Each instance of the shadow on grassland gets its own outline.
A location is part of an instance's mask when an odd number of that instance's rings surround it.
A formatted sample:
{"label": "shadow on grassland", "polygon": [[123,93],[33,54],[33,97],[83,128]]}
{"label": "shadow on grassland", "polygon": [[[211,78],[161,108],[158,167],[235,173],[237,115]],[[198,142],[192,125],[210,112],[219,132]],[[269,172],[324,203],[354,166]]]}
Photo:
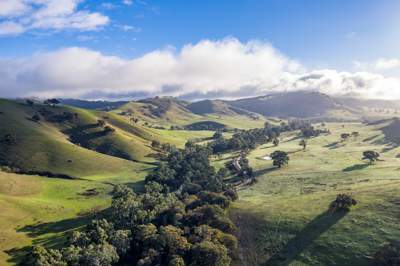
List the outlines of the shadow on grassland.
{"label": "shadow on grassland", "polygon": [[365,163],[363,164],[355,164],[351,166],[347,167],[342,170],[344,172],[349,172],[357,170],[361,170],[367,168],[370,164]]}
{"label": "shadow on grassland", "polygon": [[[64,246],[66,242],[66,240],[70,233],[88,224],[92,219],[96,219],[107,216],[107,209],[99,212],[82,215],[77,217],[58,221],[28,225],[18,229],[17,232],[26,234],[32,238],[37,238],[32,241],[32,246],[25,246],[21,248],[15,248],[5,251],[11,258],[7,262],[18,265],[23,265],[27,255],[29,254],[33,246],[37,245],[41,245],[47,248],[60,248]],[[47,238],[46,234],[53,234]]]}
{"label": "shadow on grassland", "polygon": [[289,265],[293,261],[307,248],[322,234],[328,230],[345,216],[348,213],[346,212],[331,213],[327,211],[319,215],[306,225],[307,226],[292,239],[288,241],[284,247],[280,251],[280,252],[268,259],[264,265],[264,266],[277,265]]}

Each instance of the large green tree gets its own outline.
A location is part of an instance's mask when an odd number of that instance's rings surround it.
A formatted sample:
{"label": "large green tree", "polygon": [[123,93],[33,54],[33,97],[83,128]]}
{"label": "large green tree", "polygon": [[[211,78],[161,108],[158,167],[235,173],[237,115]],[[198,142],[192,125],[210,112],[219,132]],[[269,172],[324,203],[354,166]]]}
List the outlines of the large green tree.
{"label": "large green tree", "polygon": [[270,158],[271,157],[273,161],[273,165],[279,167],[277,168],[281,168],[283,165],[288,164],[289,160],[289,157],[287,153],[283,151],[281,151],[277,150],[279,151],[274,151],[274,152],[270,154]]}

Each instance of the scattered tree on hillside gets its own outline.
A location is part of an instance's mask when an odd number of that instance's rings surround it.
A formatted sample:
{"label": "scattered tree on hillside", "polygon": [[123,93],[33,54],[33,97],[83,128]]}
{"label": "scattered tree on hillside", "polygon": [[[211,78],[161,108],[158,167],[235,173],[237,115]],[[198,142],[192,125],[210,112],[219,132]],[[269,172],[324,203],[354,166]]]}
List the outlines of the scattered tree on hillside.
{"label": "scattered tree on hillside", "polygon": [[104,128],[104,132],[107,133],[111,133],[115,132],[115,129],[109,126],[105,126]]}
{"label": "scattered tree on hillside", "polygon": [[40,120],[40,116],[38,114],[34,114],[31,118],[31,120],[35,122],[39,122]]}
{"label": "scattered tree on hillside", "polygon": [[330,203],[329,210],[330,212],[349,211],[352,206],[357,204],[357,202],[351,195],[345,194],[339,194],[334,201]]}
{"label": "scattered tree on hillside", "polygon": [[283,165],[288,164],[289,160],[288,154],[286,152],[277,150],[279,151],[274,151],[274,152],[270,154],[270,156],[273,161],[273,165],[279,167],[277,168],[281,168]]}
{"label": "scattered tree on hillside", "polygon": [[161,144],[158,140],[153,140],[151,143],[152,148],[160,148]]}
{"label": "scattered tree on hillside", "polygon": [[278,138],[274,138],[273,143],[273,144],[275,147],[279,145],[279,139]]}
{"label": "scattered tree on hillside", "polygon": [[97,120],[97,125],[100,127],[106,126],[104,125],[106,124],[104,120],[99,120],[101,119]]}
{"label": "scattered tree on hillside", "polygon": [[343,133],[340,135],[342,140],[344,141],[348,139],[350,136],[351,135],[347,133]]}
{"label": "scattered tree on hillside", "polygon": [[377,152],[370,150],[366,151],[364,151],[363,154],[363,158],[361,159],[365,160],[369,160],[370,162],[371,163],[375,161],[377,161],[380,156],[381,155]]}
{"label": "scattered tree on hillside", "polygon": [[132,118],[134,117],[130,118],[130,121],[133,123],[137,124],[139,121],[139,119],[137,118]]}
{"label": "scattered tree on hillside", "polygon": [[359,136],[359,132],[355,131],[351,133],[351,136],[355,138],[357,138]]}
{"label": "scattered tree on hillside", "polygon": [[307,146],[307,141],[304,139],[302,139],[299,143],[299,145],[303,147],[303,150],[305,150]]}

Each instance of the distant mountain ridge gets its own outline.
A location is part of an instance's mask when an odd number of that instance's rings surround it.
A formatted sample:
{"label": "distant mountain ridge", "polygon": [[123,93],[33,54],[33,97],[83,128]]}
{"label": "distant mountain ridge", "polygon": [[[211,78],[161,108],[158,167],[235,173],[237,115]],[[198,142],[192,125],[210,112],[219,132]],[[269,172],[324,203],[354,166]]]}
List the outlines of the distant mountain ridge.
{"label": "distant mountain ridge", "polygon": [[171,97],[157,97],[128,102],[87,101],[66,99],[68,100],[61,100],[62,103],[82,108],[95,109],[112,109],[119,108],[130,103],[136,103],[129,108],[135,108],[135,104],[140,104],[141,113],[149,114],[157,118],[164,118],[171,119],[168,113],[177,113],[183,117],[210,115],[212,114],[229,116],[242,115],[254,118],[258,114],[266,117],[297,118],[330,118],[334,117],[344,119],[356,119],[366,116],[373,116],[396,115],[400,110],[400,101],[396,101],[365,99],[341,97],[334,97],[323,93],[307,91],[296,91],[292,92],[277,93],[254,97],[232,100],[205,100],[190,102]]}

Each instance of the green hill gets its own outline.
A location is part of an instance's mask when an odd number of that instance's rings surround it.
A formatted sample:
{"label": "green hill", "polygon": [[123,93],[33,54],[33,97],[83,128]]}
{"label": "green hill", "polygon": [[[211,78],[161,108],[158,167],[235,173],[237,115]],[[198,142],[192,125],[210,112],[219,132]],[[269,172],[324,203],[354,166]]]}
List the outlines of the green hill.
{"label": "green hill", "polygon": [[[117,128],[115,132],[108,134],[104,134],[104,130],[96,125],[98,117],[92,112],[80,109],[67,107],[53,107],[37,105],[32,107],[20,102],[5,100],[0,100],[0,163],[21,172],[30,172],[60,174],[76,177],[89,176],[98,173],[113,173],[127,171],[136,168],[137,164],[116,157],[129,156],[129,159],[142,160],[151,150],[146,145],[144,140],[137,138],[133,135],[128,137],[123,131]],[[67,113],[77,114],[77,118],[68,119],[62,118]],[[38,115],[41,119],[36,122],[31,120],[33,115]],[[39,114],[44,109],[52,113]],[[57,123],[54,119],[60,119]]]}

